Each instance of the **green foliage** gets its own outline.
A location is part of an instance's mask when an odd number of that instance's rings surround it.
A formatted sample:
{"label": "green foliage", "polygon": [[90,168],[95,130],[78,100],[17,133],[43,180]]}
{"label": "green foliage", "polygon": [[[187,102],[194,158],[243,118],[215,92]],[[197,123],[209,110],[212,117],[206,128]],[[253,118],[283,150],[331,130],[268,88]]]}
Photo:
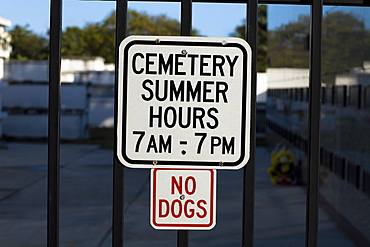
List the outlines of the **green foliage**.
{"label": "green foliage", "polygon": [[268,67],[280,67],[303,68],[308,68],[309,64],[309,50],[307,46],[307,42],[310,28],[310,21],[309,16],[300,16],[298,22],[292,22],[286,25],[282,26],[276,30],[269,32],[268,57]]}
{"label": "green foliage", "polygon": [[266,71],[267,67],[267,54],[268,50],[267,46],[268,42],[267,21],[267,6],[265,5],[259,5],[258,10],[258,33],[257,54],[257,70],[258,72],[262,72]]}
{"label": "green foliage", "polygon": [[[323,79],[325,83],[332,84],[337,73],[344,73],[355,67],[362,67],[363,61],[370,60],[370,31],[366,29],[364,23],[353,14],[340,12],[332,12],[323,17],[322,40],[322,65]],[[258,33],[257,56],[257,71],[262,72],[268,67],[309,68],[309,40],[310,20],[309,16],[300,16],[298,20],[282,26],[275,30],[267,32],[267,8],[264,4],[258,7]],[[115,11],[100,22],[86,24],[84,28],[74,27],[69,27],[62,33],[62,56],[102,56],[107,63],[114,63],[115,57]],[[9,32],[13,38],[11,42],[12,48],[11,59],[22,60],[42,60],[48,58],[48,39],[31,31],[28,26],[15,25]],[[180,35],[180,23],[176,20],[168,18],[164,15],[152,16],[129,9],[127,31],[129,35]],[[231,36],[245,38],[245,24],[236,27]],[[193,30],[193,35],[199,35],[197,30]]]}
{"label": "green foliage", "polygon": [[48,58],[48,39],[42,36],[35,34],[30,30],[28,25],[25,26],[15,25],[9,32],[12,38],[11,42],[12,50],[10,55],[10,59],[15,60],[42,60]]}
{"label": "green foliage", "polygon": [[334,81],[335,75],[339,73],[347,73],[353,67],[363,67],[363,62],[370,59],[370,34],[369,30],[366,30],[363,21],[357,18],[354,14],[339,12],[333,12],[325,16],[324,20],[322,46],[323,44],[322,60],[323,80],[331,85]]}
{"label": "green foliage", "polygon": [[180,23],[176,20],[168,18],[164,15],[150,16],[145,13],[140,13],[136,11],[130,10],[128,14],[128,30],[127,28],[128,35],[180,35]]}
{"label": "green foliage", "polygon": [[[115,11],[114,11],[103,20],[95,23],[88,23],[82,28],[74,26],[66,28],[62,35],[62,48],[61,52],[63,56],[100,56],[104,58],[107,63],[114,63],[115,59],[115,36],[116,18]],[[28,26],[16,26],[9,31],[13,38],[11,43],[13,50],[11,54],[11,59],[18,60],[43,60],[48,58],[48,39],[42,36],[36,34],[31,31]],[[165,15],[151,16],[145,13],[141,13],[133,10],[128,10],[128,24],[127,31],[128,35],[180,35],[180,23],[176,20],[166,17]],[[198,31],[193,29],[192,34],[198,36]]]}
{"label": "green foliage", "polygon": [[[106,63],[114,63],[115,57],[115,28],[116,16],[114,10],[109,16],[102,21],[97,23],[89,23],[84,28],[72,27],[67,28],[63,34],[62,39],[62,55],[75,56],[100,56],[104,58]],[[164,15],[152,16],[132,10],[128,10],[128,22],[127,31],[128,35],[180,35],[180,23],[176,20],[168,18]],[[198,34],[197,30],[193,30],[194,35]]]}
{"label": "green foliage", "polygon": [[62,37],[62,41],[63,45],[62,50],[63,55],[69,56],[73,56],[74,55],[79,54],[82,56],[86,56],[90,55],[87,50],[83,49],[86,47],[86,37],[85,39],[83,35],[86,33],[84,31],[77,27],[67,27]]}
{"label": "green foliage", "polygon": [[[267,39],[268,35],[267,30],[267,6],[265,5],[259,5],[258,8],[258,25],[257,48],[257,70],[258,72],[262,72],[266,71],[267,63]],[[244,21],[243,19],[243,24],[235,28],[234,32],[230,34],[230,36],[239,37],[245,39],[246,35],[245,19]]]}
{"label": "green foliage", "polygon": [[[332,12],[323,17],[322,36],[322,64],[323,82],[329,84],[333,84],[335,79],[335,75],[348,72],[351,68],[362,66],[363,62],[370,59],[370,49],[369,45],[370,39],[370,31],[365,29],[364,23],[351,13],[336,12]],[[268,67],[275,67],[309,68],[309,40],[310,20],[309,16],[305,15],[300,17],[298,21],[287,24],[282,26],[276,30],[269,32],[268,57]]]}

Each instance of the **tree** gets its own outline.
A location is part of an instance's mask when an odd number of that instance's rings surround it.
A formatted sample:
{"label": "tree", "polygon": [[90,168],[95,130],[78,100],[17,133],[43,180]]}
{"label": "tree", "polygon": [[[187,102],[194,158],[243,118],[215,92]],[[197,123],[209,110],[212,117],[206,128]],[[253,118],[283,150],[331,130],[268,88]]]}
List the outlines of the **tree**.
{"label": "tree", "polygon": [[353,67],[362,67],[364,61],[370,59],[370,49],[369,45],[370,39],[370,34],[369,30],[366,30],[364,22],[351,13],[335,12],[331,12],[325,16],[324,21],[322,46],[323,44],[322,60],[323,80],[330,84],[334,83],[336,74],[348,73]]}
{"label": "tree", "polygon": [[30,30],[28,25],[25,26],[15,25],[9,32],[12,38],[11,42],[12,50],[10,55],[10,59],[17,60],[42,60],[48,58],[48,39],[42,36],[38,35],[34,33]]}
{"label": "tree", "polygon": [[87,32],[77,27],[67,27],[65,31],[62,36],[62,54],[68,56],[72,56],[78,54],[81,56],[86,56],[90,55],[88,51],[84,48],[86,48],[86,40],[85,33]]}
{"label": "tree", "polygon": [[[115,59],[115,27],[116,25],[115,10],[109,16],[102,21],[97,23],[89,23],[84,28],[70,27],[66,29],[62,36],[62,55],[75,56],[100,56],[104,58],[107,63],[113,63]],[[127,31],[128,35],[180,35],[180,23],[176,20],[168,18],[164,15],[152,16],[132,10],[128,10],[128,24]],[[198,30],[193,30],[193,35],[198,35]]]}
{"label": "tree", "polygon": [[[100,56],[104,58],[107,63],[113,63],[115,60],[115,10],[106,18],[99,22],[86,24],[83,28],[74,26],[66,28],[62,35],[62,55],[67,56]],[[11,54],[11,59],[20,60],[43,60],[48,58],[48,38],[36,34],[31,31],[28,26],[21,26],[17,25],[9,31],[12,37],[11,45],[13,50]],[[145,35],[180,35],[180,24],[177,20],[166,17],[165,15],[151,16],[145,13],[141,13],[133,10],[128,10],[128,24],[127,31],[128,35],[138,34]],[[198,36],[198,31],[193,29],[192,34]]]}
{"label": "tree", "polygon": [[[370,39],[370,33],[365,27],[364,23],[351,13],[337,12],[332,12],[323,17],[322,40],[322,65],[323,81],[328,84],[334,84],[336,74],[348,72],[352,67],[361,67],[364,61],[370,59],[370,47],[368,46]],[[282,26],[276,30],[269,32],[268,57],[268,67],[275,67],[309,68],[309,41],[310,19],[308,15],[299,16],[299,20]]]}
{"label": "tree", "polygon": [[309,50],[307,46],[308,37],[310,28],[310,21],[309,16],[300,16],[297,22],[292,22],[288,24],[284,25],[273,31],[269,31],[268,56],[268,67],[279,67],[302,68],[308,68],[309,64]]}
{"label": "tree", "polygon": [[[262,72],[266,71],[267,63],[267,10],[267,6],[265,5],[259,5],[258,8],[258,27],[257,48],[257,70],[258,72]],[[239,37],[245,39],[246,32],[245,21],[246,20],[243,20],[243,24],[235,28],[234,32],[230,34],[230,36]]]}

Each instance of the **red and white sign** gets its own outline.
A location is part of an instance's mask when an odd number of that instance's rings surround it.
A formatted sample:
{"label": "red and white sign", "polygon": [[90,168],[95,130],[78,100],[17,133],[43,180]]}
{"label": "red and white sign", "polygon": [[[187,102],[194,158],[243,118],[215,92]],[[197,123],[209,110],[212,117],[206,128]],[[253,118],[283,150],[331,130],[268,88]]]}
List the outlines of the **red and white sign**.
{"label": "red and white sign", "polygon": [[215,226],[216,204],[216,170],[209,169],[199,170],[161,169],[151,169],[151,225],[156,229],[207,230],[211,229]]}

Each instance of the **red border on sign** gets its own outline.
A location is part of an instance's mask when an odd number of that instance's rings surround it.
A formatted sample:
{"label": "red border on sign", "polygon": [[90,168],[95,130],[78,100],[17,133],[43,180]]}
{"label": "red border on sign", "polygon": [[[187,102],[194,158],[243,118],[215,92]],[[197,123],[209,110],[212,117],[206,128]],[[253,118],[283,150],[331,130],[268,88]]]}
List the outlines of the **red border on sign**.
{"label": "red border on sign", "polygon": [[[208,228],[214,225],[215,219],[214,208],[215,198],[215,170],[211,169],[196,169],[196,170],[205,171],[209,171],[211,176],[210,179],[211,190],[210,191],[210,222],[205,224],[182,224],[158,223],[155,221],[156,217],[157,208],[156,207],[156,196],[157,187],[156,189],[157,180],[156,182],[157,175],[157,171],[162,170],[180,170],[178,169],[168,169],[164,168],[164,169],[159,168],[157,169],[153,169],[152,186],[152,222],[153,226],[155,226],[159,228],[166,228],[164,227],[172,228],[176,229],[176,227],[181,228],[187,228],[185,227],[194,228]],[[195,169],[180,169],[183,170],[193,170]]]}

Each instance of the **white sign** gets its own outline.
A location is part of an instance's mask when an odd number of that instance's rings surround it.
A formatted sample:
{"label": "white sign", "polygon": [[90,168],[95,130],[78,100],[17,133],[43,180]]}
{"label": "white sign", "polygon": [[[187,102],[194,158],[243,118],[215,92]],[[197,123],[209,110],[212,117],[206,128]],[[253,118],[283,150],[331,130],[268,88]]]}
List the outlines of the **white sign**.
{"label": "white sign", "polygon": [[121,43],[119,50],[119,69],[117,131],[117,155],[120,162],[128,167],[139,168],[159,168],[238,169],[244,166],[249,159],[250,145],[250,101],[251,51],[250,47],[244,40],[237,38],[216,38],[200,37],[130,36]]}
{"label": "white sign", "polygon": [[179,229],[208,230],[213,228],[216,222],[215,218],[216,212],[216,170],[190,170],[168,169],[151,169],[151,224],[156,229]]}

